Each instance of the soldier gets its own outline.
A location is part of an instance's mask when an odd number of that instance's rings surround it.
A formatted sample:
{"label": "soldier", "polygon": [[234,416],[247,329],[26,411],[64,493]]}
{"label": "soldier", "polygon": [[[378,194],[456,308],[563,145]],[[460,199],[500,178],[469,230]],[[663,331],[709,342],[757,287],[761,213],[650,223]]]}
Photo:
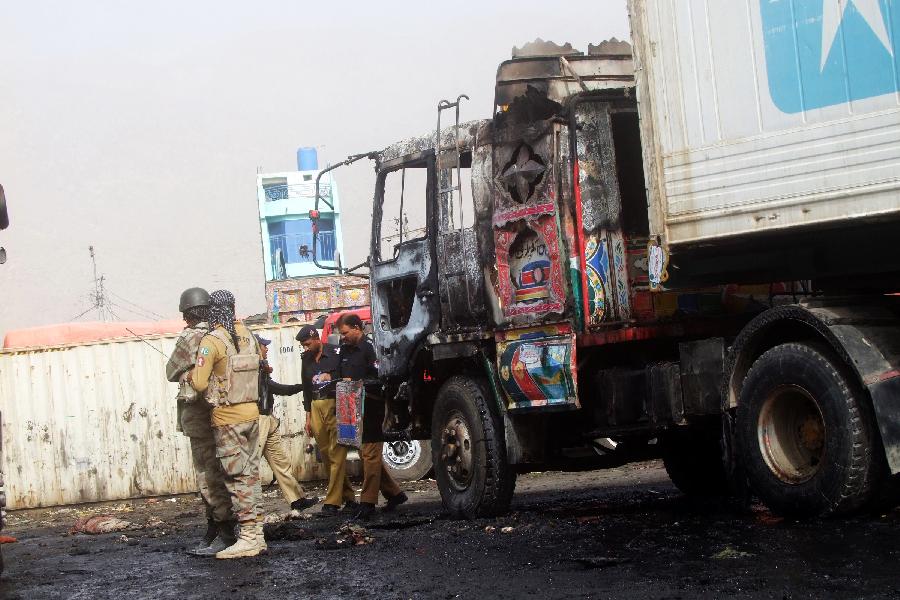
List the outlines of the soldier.
{"label": "soldier", "polygon": [[302,392],[302,384],[288,385],[275,382],[271,376],[272,368],[267,362],[268,347],[271,341],[255,334],[260,350],[262,359],[260,364],[259,439],[262,454],[270,466],[283,495],[290,505],[291,511],[302,511],[318,503],[318,498],[313,496],[307,497],[303,488],[291,472],[291,463],[282,446],[282,439],[279,429],[279,420],[272,415],[275,395],[293,395]]}
{"label": "soldier", "polygon": [[317,331],[312,325],[305,325],[298,333],[296,337],[304,349],[302,357],[302,381],[304,398],[303,402],[307,415],[306,427],[308,436],[311,432],[317,441],[328,478],[328,488],[321,512],[328,516],[338,514],[342,504],[345,512],[351,515],[358,511],[359,506],[355,499],[355,493],[346,474],[347,447],[337,444],[337,427],[335,391],[332,381],[339,368],[338,349],[333,345],[321,342]]}
{"label": "soldier", "polygon": [[211,406],[211,422],[218,456],[225,475],[225,484],[231,497],[233,511],[239,525],[239,534],[236,543],[214,554],[219,560],[255,556],[267,549],[258,512],[258,500],[261,494],[259,475],[260,446],[259,441],[259,350],[255,339],[243,323],[235,319],[234,297],[228,290],[218,290],[210,294],[209,316],[210,332],[202,338],[191,380],[194,390],[206,393],[206,400]]}
{"label": "soldier", "polygon": [[[360,496],[360,507],[354,518],[358,520],[369,520],[374,512],[380,491],[387,501],[383,510],[389,513],[409,499],[384,466],[382,455],[383,442],[382,429],[382,422],[384,415],[384,404],[373,397],[367,397],[365,406],[362,439],[360,455],[363,465],[363,486]],[[374,346],[366,339],[363,329],[363,323],[358,315],[348,313],[341,316],[336,323],[342,342],[340,349],[340,377],[345,379],[360,380],[377,377],[378,372]]]}
{"label": "soldier", "polygon": [[200,545],[188,553],[204,556],[212,555],[237,541],[234,533],[235,523],[232,516],[230,497],[225,486],[221,466],[216,456],[212,429],[210,423],[210,405],[188,384],[188,376],[194,365],[201,339],[208,333],[208,293],[203,288],[189,288],[181,294],[179,306],[186,324],[176,343],[175,348],[166,366],[167,381],[179,383],[179,391],[176,398],[178,420],[175,428],[189,438],[199,491],[205,505],[208,526]]}

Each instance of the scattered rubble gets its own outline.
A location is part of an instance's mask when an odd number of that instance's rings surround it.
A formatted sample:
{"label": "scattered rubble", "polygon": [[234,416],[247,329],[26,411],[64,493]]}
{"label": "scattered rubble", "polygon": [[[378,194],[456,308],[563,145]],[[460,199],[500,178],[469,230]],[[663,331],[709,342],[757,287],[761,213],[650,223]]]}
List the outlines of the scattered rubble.
{"label": "scattered rubble", "polygon": [[266,523],[263,528],[264,534],[266,541],[285,541],[308,540],[315,539],[315,535],[310,529],[303,527],[297,522],[290,521],[279,523]]}
{"label": "scattered rubble", "polygon": [[100,516],[83,517],[78,519],[73,526],[69,533],[72,534],[80,533],[92,535],[117,532],[133,528],[133,523],[108,515],[98,515]]}
{"label": "scattered rubble", "polygon": [[353,546],[371,544],[376,539],[372,536],[368,536],[365,528],[355,525],[344,525],[335,533],[324,538],[318,538],[315,542],[316,547],[323,550],[330,550],[346,548]]}

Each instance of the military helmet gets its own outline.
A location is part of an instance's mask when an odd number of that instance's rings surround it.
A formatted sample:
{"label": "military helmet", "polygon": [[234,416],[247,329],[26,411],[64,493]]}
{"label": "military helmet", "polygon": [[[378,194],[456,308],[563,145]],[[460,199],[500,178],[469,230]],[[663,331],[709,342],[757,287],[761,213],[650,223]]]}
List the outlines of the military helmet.
{"label": "military helmet", "polygon": [[205,289],[197,287],[186,289],[181,295],[179,305],[179,311],[183,313],[189,309],[192,308],[209,305],[209,294]]}

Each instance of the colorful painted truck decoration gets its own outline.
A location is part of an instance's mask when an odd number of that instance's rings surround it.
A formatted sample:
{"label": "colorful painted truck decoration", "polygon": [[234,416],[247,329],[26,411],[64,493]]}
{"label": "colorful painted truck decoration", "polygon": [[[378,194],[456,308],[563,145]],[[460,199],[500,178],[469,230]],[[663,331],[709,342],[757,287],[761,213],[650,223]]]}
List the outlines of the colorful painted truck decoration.
{"label": "colorful painted truck decoration", "polygon": [[[868,87],[875,96],[824,106],[822,99],[805,112],[781,72],[809,60],[778,62],[779,73],[764,72],[771,39],[785,52],[808,52],[812,46],[793,47],[787,27],[806,31],[814,21],[793,19],[774,3],[749,1],[750,11],[667,1],[631,1],[635,47],[612,39],[583,51],[539,40],[518,49],[498,67],[491,118],[460,123],[468,97],[440,101],[434,134],[405,140],[374,154],[377,178],[369,261],[373,332],[387,411],[385,436],[431,439],[438,484],[446,510],[462,517],[506,511],[519,471],[614,464],[660,454],[674,483],[687,494],[720,494],[749,489],[776,511],[804,515],[840,514],[866,505],[890,474],[900,471],[900,315],[896,296],[900,259],[890,246],[900,223],[900,109],[893,88]],[[872,38],[870,50],[900,38],[900,29],[881,4],[856,2],[827,17],[840,36],[878,16],[893,35]],[[872,78],[852,60],[830,53],[824,67],[831,77]],[[713,68],[720,77],[694,80]],[[841,141],[825,141],[830,128]],[[896,81],[891,70],[875,74]]]}

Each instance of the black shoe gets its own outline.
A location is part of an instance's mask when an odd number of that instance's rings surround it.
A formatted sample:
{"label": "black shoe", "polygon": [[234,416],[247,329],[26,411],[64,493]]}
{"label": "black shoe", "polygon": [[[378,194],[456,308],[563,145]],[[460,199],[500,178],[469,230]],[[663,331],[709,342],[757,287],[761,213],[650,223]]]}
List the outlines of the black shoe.
{"label": "black shoe", "polygon": [[398,506],[408,501],[408,496],[402,491],[397,494],[387,499],[387,502],[381,511],[386,512],[391,512],[395,511]]}
{"label": "black shoe", "polygon": [[375,505],[368,503],[360,503],[359,508],[353,519],[357,521],[366,521],[370,520],[375,510]]}
{"label": "black shoe", "polygon": [[329,504],[323,504],[321,510],[321,514],[327,516],[335,516],[339,514],[339,507],[335,505]]}
{"label": "black shoe", "polygon": [[352,500],[346,502],[341,510],[341,513],[346,514],[354,515],[358,512],[360,508],[360,504]]}
{"label": "black shoe", "polygon": [[313,506],[319,502],[319,498],[312,496],[314,497],[308,497],[300,498],[296,500],[289,505],[292,510],[302,511],[312,506]]}

